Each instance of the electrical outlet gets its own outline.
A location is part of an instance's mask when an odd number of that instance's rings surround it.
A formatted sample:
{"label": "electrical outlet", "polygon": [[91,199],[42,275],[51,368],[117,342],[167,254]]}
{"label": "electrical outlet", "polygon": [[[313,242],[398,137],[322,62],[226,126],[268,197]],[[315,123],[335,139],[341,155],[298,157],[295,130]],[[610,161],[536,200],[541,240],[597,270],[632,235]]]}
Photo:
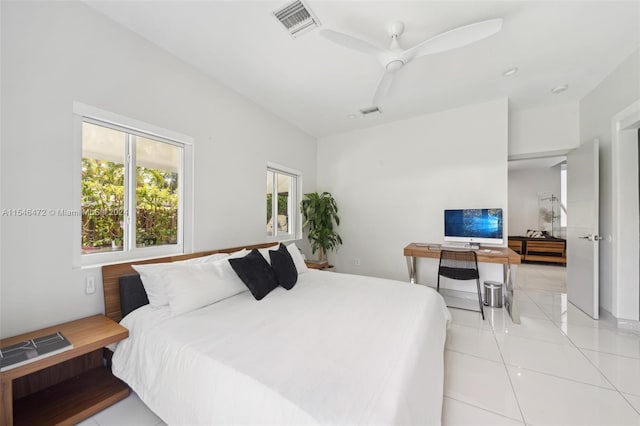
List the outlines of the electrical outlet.
{"label": "electrical outlet", "polygon": [[86,279],[86,285],[85,290],[86,294],[94,294],[96,290],[95,285],[95,277],[93,276],[88,276]]}
{"label": "electrical outlet", "polygon": [[354,265],[356,266],[360,266],[361,264],[361,259],[359,258],[355,258],[354,261]]}

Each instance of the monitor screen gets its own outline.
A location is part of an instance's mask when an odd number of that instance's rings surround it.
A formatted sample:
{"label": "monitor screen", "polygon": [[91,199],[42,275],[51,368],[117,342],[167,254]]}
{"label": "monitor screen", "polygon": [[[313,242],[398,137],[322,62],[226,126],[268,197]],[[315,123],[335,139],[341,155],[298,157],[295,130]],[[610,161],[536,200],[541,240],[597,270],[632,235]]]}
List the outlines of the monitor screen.
{"label": "monitor screen", "polygon": [[470,242],[502,243],[503,239],[503,231],[502,208],[496,208],[494,209],[469,209],[445,210],[444,215],[445,240],[451,241]]}

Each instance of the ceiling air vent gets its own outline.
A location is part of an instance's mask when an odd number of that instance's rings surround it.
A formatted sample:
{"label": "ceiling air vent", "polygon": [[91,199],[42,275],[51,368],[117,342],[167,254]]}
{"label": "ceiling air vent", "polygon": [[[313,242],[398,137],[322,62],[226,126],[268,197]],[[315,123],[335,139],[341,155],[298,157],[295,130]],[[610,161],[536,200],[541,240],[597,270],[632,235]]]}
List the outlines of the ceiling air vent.
{"label": "ceiling air vent", "polygon": [[380,115],[382,113],[380,109],[379,108],[374,106],[375,107],[364,108],[366,109],[361,109],[360,111],[363,117]]}
{"label": "ceiling air vent", "polygon": [[310,9],[300,0],[293,1],[280,9],[273,12],[274,16],[279,20],[292,37],[296,37],[307,31],[312,29],[320,25],[320,22]]}

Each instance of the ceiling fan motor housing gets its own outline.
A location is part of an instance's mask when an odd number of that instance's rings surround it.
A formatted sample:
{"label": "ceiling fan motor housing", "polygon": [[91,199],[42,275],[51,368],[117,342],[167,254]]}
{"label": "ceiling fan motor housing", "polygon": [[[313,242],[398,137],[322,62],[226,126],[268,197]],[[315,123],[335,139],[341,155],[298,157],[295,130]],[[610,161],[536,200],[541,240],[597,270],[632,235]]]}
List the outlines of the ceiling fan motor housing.
{"label": "ceiling fan motor housing", "polygon": [[399,59],[395,59],[387,63],[385,67],[387,71],[395,71],[403,67],[405,63],[405,62]]}

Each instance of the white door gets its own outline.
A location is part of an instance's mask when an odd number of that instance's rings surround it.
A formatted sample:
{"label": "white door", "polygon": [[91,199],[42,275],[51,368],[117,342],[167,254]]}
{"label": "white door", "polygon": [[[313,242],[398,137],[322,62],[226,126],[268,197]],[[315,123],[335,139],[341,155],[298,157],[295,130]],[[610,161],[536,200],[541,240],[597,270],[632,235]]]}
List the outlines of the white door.
{"label": "white door", "polygon": [[577,307],[593,318],[598,320],[599,308],[599,282],[598,278],[599,260],[599,172],[598,140],[582,144],[579,148],[570,152],[567,157],[567,286],[568,300]]}

